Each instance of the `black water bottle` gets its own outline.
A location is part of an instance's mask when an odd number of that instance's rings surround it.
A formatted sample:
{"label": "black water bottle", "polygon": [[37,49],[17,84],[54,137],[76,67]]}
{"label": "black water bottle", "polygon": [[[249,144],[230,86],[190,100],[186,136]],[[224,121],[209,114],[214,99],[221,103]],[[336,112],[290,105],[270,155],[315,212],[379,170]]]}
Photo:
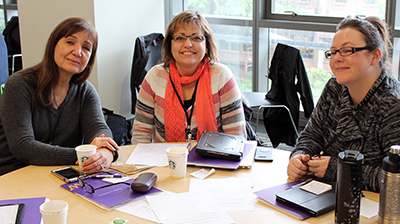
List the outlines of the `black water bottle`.
{"label": "black water bottle", "polygon": [[362,165],[364,162],[364,156],[357,151],[349,150],[345,150],[344,152],[340,152],[338,156],[337,178],[336,193],[335,221],[336,224],[352,224],[359,223],[360,215],[361,192],[362,178]]}

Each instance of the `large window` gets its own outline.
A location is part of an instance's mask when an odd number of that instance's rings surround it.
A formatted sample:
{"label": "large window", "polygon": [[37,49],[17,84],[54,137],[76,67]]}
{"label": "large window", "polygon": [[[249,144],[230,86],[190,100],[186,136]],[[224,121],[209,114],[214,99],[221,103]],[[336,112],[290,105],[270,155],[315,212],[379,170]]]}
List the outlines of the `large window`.
{"label": "large window", "polygon": [[373,15],[378,16],[383,19],[385,18],[385,14],[386,0],[335,0],[331,1],[323,0],[314,0],[310,1],[296,0],[271,0],[271,13],[276,14],[282,13],[295,12],[297,15],[333,17],[338,17],[342,18],[351,15]]}
{"label": "large window", "polygon": [[333,33],[321,32],[306,31],[282,29],[268,29],[270,34],[268,49],[269,53],[269,58],[272,59],[274,51],[278,43],[289,45],[299,49],[305,66],[312,90],[315,102],[319,97],[325,84],[332,76],[329,66],[329,61],[324,56],[324,51],[330,48],[330,44],[333,37]]}
{"label": "large window", "polygon": [[11,16],[18,16],[17,5],[17,0],[0,0],[0,32],[2,33],[6,26],[8,21],[13,17]]}
{"label": "large window", "polygon": [[217,39],[221,62],[228,65],[234,73],[236,79],[240,86],[241,91],[268,91],[268,67],[277,43],[284,43],[299,49],[306,67],[315,100],[317,100],[326,82],[332,75],[328,62],[323,56],[323,52],[329,48],[338,23],[346,16],[360,17],[369,16],[377,16],[385,20],[393,30],[394,44],[392,74],[398,78],[400,67],[399,63],[400,53],[400,13],[398,17],[395,9],[400,9],[400,0],[335,0],[331,1],[325,0],[174,0],[167,6],[166,13],[172,17],[183,10],[189,9],[202,12],[210,23]]}

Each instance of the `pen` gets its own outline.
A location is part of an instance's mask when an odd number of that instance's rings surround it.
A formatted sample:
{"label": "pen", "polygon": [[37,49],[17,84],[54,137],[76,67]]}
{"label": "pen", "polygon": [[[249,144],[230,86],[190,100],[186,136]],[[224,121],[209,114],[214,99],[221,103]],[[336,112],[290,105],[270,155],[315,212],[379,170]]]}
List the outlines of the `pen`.
{"label": "pen", "polygon": [[191,147],[191,143],[189,143],[187,147],[187,148],[189,151]]}
{"label": "pen", "polygon": [[95,175],[90,178],[92,178],[96,179],[109,178],[122,178],[122,175],[118,174],[113,174],[115,175]]}
{"label": "pen", "polygon": [[312,159],[316,158],[320,158],[323,154],[325,152],[321,151],[320,153],[313,156]]}

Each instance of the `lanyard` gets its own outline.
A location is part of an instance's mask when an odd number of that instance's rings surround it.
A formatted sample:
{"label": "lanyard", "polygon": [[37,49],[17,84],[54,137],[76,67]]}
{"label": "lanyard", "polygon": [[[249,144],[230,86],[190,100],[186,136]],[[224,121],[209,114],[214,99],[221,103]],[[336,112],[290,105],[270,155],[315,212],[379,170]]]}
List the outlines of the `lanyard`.
{"label": "lanyard", "polygon": [[191,106],[192,106],[192,109],[189,117],[183,101],[180,97],[178,92],[172,80],[171,76],[169,76],[171,83],[181,105],[185,113],[187,121],[187,128],[185,129],[186,137],[187,140],[193,140],[191,139],[195,136],[192,136],[190,128],[191,124],[191,119],[193,114],[195,101],[197,88],[199,79],[196,82],[195,88],[192,97],[192,99],[194,99]]}

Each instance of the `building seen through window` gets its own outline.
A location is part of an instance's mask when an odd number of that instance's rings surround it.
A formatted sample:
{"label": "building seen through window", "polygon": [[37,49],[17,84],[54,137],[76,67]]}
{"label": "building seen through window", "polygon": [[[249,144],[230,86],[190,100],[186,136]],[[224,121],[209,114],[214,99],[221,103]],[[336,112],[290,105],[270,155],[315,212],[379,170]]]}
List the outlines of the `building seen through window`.
{"label": "building seen through window", "polygon": [[[265,27],[260,26],[255,28],[267,31],[259,33],[268,37],[260,36],[260,41],[268,40],[268,44],[262,43],[253,44],[253,27],[251,22],[244,26],[229,25],[226,21],[230,19],[235,20],[253,20],[253,0],[187,0],[188,4],[187,9],[200,12],[205,15],[213,30],[218,45],[221,63],[228,65],[233,72],[242,92],[248,92],[254,90],[253,83],[254,76],[258,76],[258,79],[266,79],[270,62],[276,46],[279,43],[290,45],[299,49],[306,67],[307,73],[312,89],[315,101],[318,99],[325,84],[332,75],[329,66],[329,62],[324,56],[324,52],[330,48],[331,43],[334,33],[334,29],[330,32],[322,31],[318,31],[318,28],[309,28],[316,24],[322,19],[330,18],[331,24],[334,17],[338,21],[347,16],[376,16],[385,19],[386,0],[336,0],[332,1],[322,0],[265,0],[265,4],[270,6],[266,10],[266,14],[279,17],[277,20],[281,20],[279,16],[287,16],[282,20],[297,22],[299,18],[306,17],[310,22],[307,24],[302,24],[296,25],[296,29],[285,29],[281,27],[275,27],[271,26]],[[254,65],[253,60],[253,46],[260,46],[259,50],[262,56],[266,51],[268,59],[258,65]],[[264,73],[256,74],[252,74],[253,66],[264,67]]]}

